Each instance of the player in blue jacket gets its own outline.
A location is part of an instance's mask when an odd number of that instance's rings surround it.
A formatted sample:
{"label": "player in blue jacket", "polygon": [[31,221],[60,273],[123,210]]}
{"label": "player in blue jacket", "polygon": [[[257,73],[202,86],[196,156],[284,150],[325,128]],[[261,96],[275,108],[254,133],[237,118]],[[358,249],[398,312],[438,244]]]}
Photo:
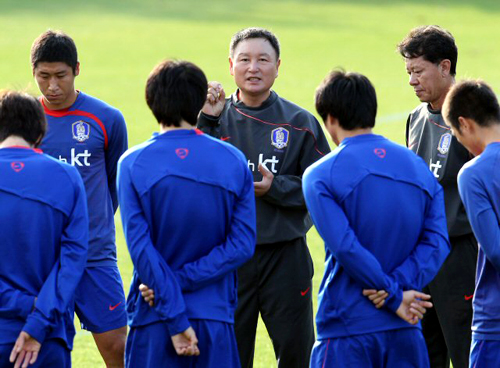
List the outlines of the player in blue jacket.
{"label": "player in blue jacket", "polygon": [[[176,367],[231,368],[240,366],[233,325],[237,298],[236,269],[253,256],[256,239],[256,221],[253,179],[243,154],[233,146],[204,134],[195,128],[198,115],[207,97],[207,79],[199,67],[187,62],[166,61],[159,64],[149,76],[146,88],[146,101],[160,125],[161,132],[142,144],[131,149],[120,159],[118,173],[118,190],[124,231],[134,267],[133,277],[127,302],[130,330],[126,350],[126,366],[130,368],[139,367]],[[144,301],[139,288],[142,282],[154,291],[154,300]]]}
{"label": "player in blue jacket", "polygon": [[409,150],[373,133],[377,106],[375,90],[367,78],[359,74],[336,71],[327,76],[316,92],[316,108],[338,148],[305,171],[303,188],[307,205],[317,230],[325,242],[326,256],[325,274],[319,290],[319,305],[316,319],[318,339],[313,349],[310,367],[374,367],[397,368],[429,366],[427,352],[419,321],[431,303],[424,301],[431,296],[417,292],[433,278],[449,252],[442,188],[422,160]]}
{"label": "player in blue jacket", "polygon": [[88,219],[85,192],[82,180],[76,169],[56,160],[36,149],[46,130],[46,121],[42,107],[36,99],[28,95],[10,91],[0,93],[0,323],[0,367],[16,367],[32,365],[36,367],[71,367],[70,353],[75,333],[72,312],[73,295],[84,269],[87,257],[88,239]]}
{"label": "player in blue jacket", "polygon": [[116,175],[118,159],[127,148],[127,134],[123,116],[117,109],[95,98],[75,89],[75,79],[80,70],[76,47],[72,39],[66,34],[49,30],[40,35],[34,42],[31,49],[31,61],[34,77],[42,95],[41,99],[48,123],[48,131],[40,146],[44,152],[77,168],[83,179],[86,191],[89,216],[89,252],[87,266],[80,284],[76,290],[75,309],[83,328],[92,332],[97,346],[108,368],[118,368],[124,366],[124,353],[127,329],[127,322],[123,284],[118,270],[116,253],[114,215],[118,206],[116,187]]}
{"label": "player in blue jacket", "polygon": [[443,109],[443,115],[453,134],[469,151],[477,157],[467,163],[460,172],[458,178],[459,192],[466,209],[468,217],[475,235],[479,243],[475,288],[473,303],[472,343],[470,353],[469,367],[480,368],[497,367],[500,363],[500,219],[500,108],[495,94],[487,84],[482,81],[462,81],[454,86],[447,95]]}

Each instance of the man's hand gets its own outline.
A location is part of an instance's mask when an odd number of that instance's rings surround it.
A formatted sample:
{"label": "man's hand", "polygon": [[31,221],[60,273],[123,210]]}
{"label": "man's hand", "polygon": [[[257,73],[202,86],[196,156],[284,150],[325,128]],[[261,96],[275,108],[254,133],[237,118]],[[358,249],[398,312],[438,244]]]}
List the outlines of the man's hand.
{"label": "man's hand", "polygon": [[260,197],[266,194],[269,190],[273,181],[274,177],[274,176],[271,171],[268,170],[264,165],[260,164],[259,164],[258,168],[259,172],[263,175],[262,181],[258,182],[254,182],[254,189],[255,195],[256,197]]}
{"label": "man's hand", "polygon": [[27,333],[22,330],[19,335],[11,352],[9,360],[12,363],[16,362],[14,368],[20,368],[22,363],[22,368],[25,368],[35,363],[37,359],[41,346],[41,344]]}
{"label": "man's hand", "polygon": [[225,104],[225,93],[222,86],[219,82],[212,81],[208,83],[207,99],[202,109],[202,112],[207,115],[219,117],[222,112]]}
{"label": "man's hand", "polygon": [[413,325],[417,324],[420,318],[422,319],[427,309],[433,307],[432,303],[428,301],[431,297],[430,295],[426,294],[413,290],[403,291],[403,299],[399,307],[396,312],[397,315],[404,320]]}
{"label": "man's hand", "polygon": [[371,301],[372,301],[376,308],[379,309],[385,304],[385,300],[388,296],[389,294],[384,290],[376,291],[378,290],[370,289],[364,289],[363,291],[363,295],[367,297]]}
{"label": "man's hand", "polygon": [[144,284],[140,284],[139,289],[144,300],[152,307],[154,306],[154,298],[155,300],[154,290],[149,288],[148,286]]}
{"label": "man's hand", "polygon": [[191,326],[183,332],[178,334],[171,337],[173,345],[177,354],[183,356],[199,356],[200,352],[197,345],[198,341],[195,332]]}

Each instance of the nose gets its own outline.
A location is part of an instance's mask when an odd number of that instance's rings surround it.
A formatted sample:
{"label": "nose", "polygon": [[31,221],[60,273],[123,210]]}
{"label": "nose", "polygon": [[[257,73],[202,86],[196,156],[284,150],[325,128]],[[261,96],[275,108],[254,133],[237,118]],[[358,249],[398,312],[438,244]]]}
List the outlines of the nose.
{"label": "nose", "polygon": [[53,77],[49,79],[49,90],[52,91],[56,91],[58,89],[57,78]]}
{"label": "nose", "polygon": [[412,86],[414,86],[418,84],[418,79],[416,75],[414,74],[416,73],[410,73],[409,84]]}
{"label": "nose", "polygon": [[259,67],[258,62],[257,60],[252,60],[249,65],[249,71],[254,72],[258,71]]}

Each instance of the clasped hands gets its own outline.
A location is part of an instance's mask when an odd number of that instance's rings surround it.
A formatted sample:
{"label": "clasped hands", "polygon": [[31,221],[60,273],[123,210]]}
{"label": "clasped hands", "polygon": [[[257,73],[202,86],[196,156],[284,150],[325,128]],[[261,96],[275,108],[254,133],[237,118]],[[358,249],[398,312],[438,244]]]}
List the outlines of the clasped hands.
{"label": "clasped hands", "polygon": [[[403,298],[401,303],[396,312],[396,313],[400,318],[413,325],[417,324],[419,320],[423,319],[426,310],[432,307],[432,303],[428,301],[431,297],[430,295],[413,290],[406,291],[403,291]],[[383,307],[386,299],[389,295],[385,290],[363,289],[363,295],[369,299],[378,310]]]}

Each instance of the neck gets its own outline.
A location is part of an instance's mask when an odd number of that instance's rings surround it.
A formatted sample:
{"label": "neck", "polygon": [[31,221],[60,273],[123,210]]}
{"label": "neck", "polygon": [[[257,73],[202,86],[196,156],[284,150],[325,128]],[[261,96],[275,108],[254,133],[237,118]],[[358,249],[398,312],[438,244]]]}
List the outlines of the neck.
{"label": "neck", "polygon": [[4,141],[0,142],[0,148],[5,148],[15,146],[20,146],[29,148],[33,148],[33,145],[29,144],[27,141],[22,138],[18,136],[8,136]]}
{"label": "neck", "polygon": [[500,121],[498,123],[488,127],[480,128],[480,131],[478,135],[478,147],[480,150],[479,154],[483,152],[486,147],[491,143],[500,142]]}
{"label": "neck", "polygon": [[429,102],[431,109],[437,111],[441,111],[443,104],[448,92],[455,83],[455,81],[454,77],[451,77],[451,78],[447,84],[443,87],[443,91],[440,96],[436,101],[433,101]]}
{"label": "neck", "polygon": [[183,129],[186,130],[186,129],[191,130],[197,128],[184,120],[181,120],[180,125],[179,127],[173,126],[167,126],[163,124],[160,123],[160,133],[164,133],[170,131]]}
{"label": "neck", "polygon": [[373,134],[372,128],[359,128],[361,129],[350,130],[346,130],[340,129],[337,136],[340,143],[346,138],[349,138],[361,135],[369,134]]}
{"label": "neck", "polygon": [[253,96],[253,95],[246,94],[240,90],[238,92],[238,99],[242,102],[247,106],[250,107],[258,107],[262,105],[262,103],[268,99],[271,93],[271,91],[269,90],[261,94]]}

